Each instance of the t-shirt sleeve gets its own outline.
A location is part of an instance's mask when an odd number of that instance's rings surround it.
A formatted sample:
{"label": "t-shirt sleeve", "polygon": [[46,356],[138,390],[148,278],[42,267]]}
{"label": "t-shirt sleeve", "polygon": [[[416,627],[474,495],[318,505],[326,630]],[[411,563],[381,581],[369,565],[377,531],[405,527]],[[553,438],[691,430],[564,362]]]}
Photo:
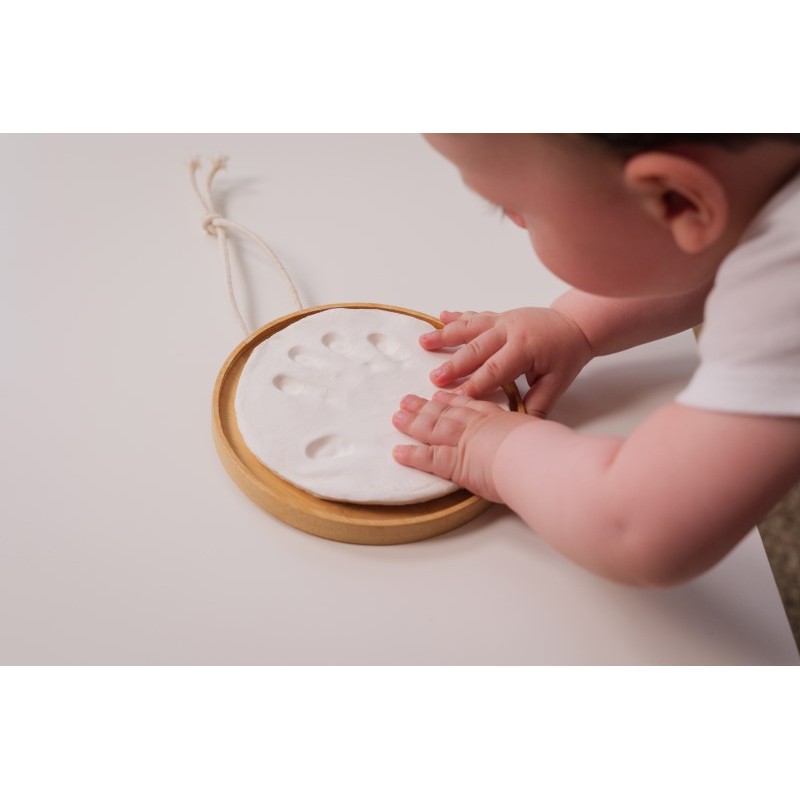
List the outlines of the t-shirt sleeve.
{"label": "t-shirt sleeve", "polygon": [[[676,399],[681,404],[712,410],[780,416],[800,416],[800,213],[787,219],[788,208],[780,219],[764,219],[721,265],[715,285],[707,300],[703,327],[699,340],[700,364],[687,387]],[[800,211],[799,203],[791,203],[795,211]]]}

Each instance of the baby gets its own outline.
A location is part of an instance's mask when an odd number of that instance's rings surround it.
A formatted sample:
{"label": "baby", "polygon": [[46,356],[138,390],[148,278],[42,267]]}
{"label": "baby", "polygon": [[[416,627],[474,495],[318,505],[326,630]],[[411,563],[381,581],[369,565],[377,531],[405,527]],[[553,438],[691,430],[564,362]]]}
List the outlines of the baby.
{"label": "baby", "polygon": [[[447,387],[464,378],[455,390],[436,392],[431,400],[409,395],[402,400],[393,424],[421,444],[397,446],[393,455],[399,463],[447,478],[489,500],[505,503],[560,552],[589,569],[616,581],[638,585],[673,585],[703,572],[725,555],[800,477],[800,135],[599,134],[595,135],[443,134],[426,136],[432,146],[459,169],[465,185],[502,209],[507,217],[527,231],[534,249],[546,267],[574,287],[547,308],[521,308],[502,313],[442,312],[443,329],[422,335],[420,345],[429,350],[464,345],[430,377],[436,386]],[[702,324],[699,366],[685,390],[624,438],[580,434],[544,417],[585,365],[593,359]],[[510,413],[477,398],[523,374],[530,387],[524,399],[529,416]]]}

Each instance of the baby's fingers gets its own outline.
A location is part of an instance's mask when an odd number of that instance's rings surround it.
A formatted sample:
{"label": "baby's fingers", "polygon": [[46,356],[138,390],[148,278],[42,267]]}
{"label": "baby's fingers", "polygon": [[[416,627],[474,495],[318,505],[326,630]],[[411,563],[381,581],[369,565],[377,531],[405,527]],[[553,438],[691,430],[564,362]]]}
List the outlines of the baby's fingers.
{"label": "baby's fingers", "polygon": [[428,332],[420,337],[419,342],[422,347],[428,350],[435,350],[444,347],[452,347],[460,345],[473,339],[493,326],[497,315],[489,313],[461,312],[442,312],[440,319],[446,323],[444,328]]}
{"label": "baby's fingers", "polygon": [[401,402],[401,409],[393,416],[393,423],[399,430],[426,444],[455,446],[463,434],[467,423],[476,412],[464,406],[452,405],[447,401],[432,400],[428,401],[414,395],[407,395]]}
{"label": "baby's fingers", "polygon": [[[472,375],[469,382],[472,386],[478,371],[485,373],[482,381],[479,377],[478,384],[487,384],[485,391],[495,388],[507,379],[500,374],[503,370],[502,365],[495,356],[503,347],[506,341],[505,334],[497,328],[492,327],[455,352],[450,360],[444,363],[430,374],[430,379],[436,386],[446,386],[464,377]],[[490,386],[492,373],[497,373],[497,382]],[[469,393],[477,395],[478,391],[470,389]]]}
{"label": "baby's fingers", "polygon": [[397,445],[393,450],[393,456],[397,463],[427,472],[449,480],[453,477],[457,463],[457,448],[446,446],[418,445]]}
{"label": "baby's fingers", "polygon": [[393,424],[401,431],[423,443],[419,445],[399,445],[394,448],[393,455],[398,463],[440,476],[446,479],[451,479],[456,469],[458,456],[457,445],[466,428],[465,419],[473,412],[462,406],[451,406],[448,402],[438,401],[428,401],[412,394],[403,398],[400,409],[393,417]]}
{"label": "baby's fingers", "polygon": [[479,366],[455,391],[474,397],[481,397],[516,379],[522,372],[522,366],[508,356],[508,348],[503,348]]}

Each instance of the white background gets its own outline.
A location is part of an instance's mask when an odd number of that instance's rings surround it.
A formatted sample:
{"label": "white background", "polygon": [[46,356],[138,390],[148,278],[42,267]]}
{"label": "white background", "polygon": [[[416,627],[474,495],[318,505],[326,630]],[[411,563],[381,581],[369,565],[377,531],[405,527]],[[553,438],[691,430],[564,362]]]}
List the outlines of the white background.
{"label": "white background", "polygon": [[[794,786],[797,701],[794,670],[334,670],[23,670],[4,668],[0,692],[1,788],[14,798],[115,797],[319,797],[346,790],[350,797],[487,797],[638,797],[788,796]],[[0,63],[5,80],[0,122],[8,130],[740,130],[796,130],[795,31],[790,9],[775,0],[725,9],[682,0],[648,10],[627,0],[562,5],[500,0],[492,5],[408,0],[400,6],[349,0],[334,5],[308,0],[288,4],[196,3],[145,0],[132,8],[82,0],[61,6],[45,1],[6,8]],[[191,288],[205,292],[202,319],[209,326],[207,346],[224,349],[235,328],[224,326],[220,296],[205,273]],[[174,212],[188,209],[173,159],[185,157],[179,144],[168,159]],[[12,375],[23,341],[17,328],[3,353]],[[209,350],[196,386],[205,392],[218,354]],[[32,476],[13,508],[40,503]],[[128,222],[129,240],[141,253],[147,231]],[[198,406],[185,427],[195,429],[207,412]],[[38,227],[23,227],[25,247],[37,240]],[[0,216],[3,240],[10,238],[12,215]],[[0,174],[9,192],[26,183]],[[740,592],[751,591],[750,573],[741,576]],[[54,189],[41,177],[30,190]],[[0,268],[4,291],[12,273]],[[34,559],[12,561],[24,571]],[[600,396],[584,383],[588,401]],[[207,248],[194,251],[206,266]],[[208,479],[217,490],[222,471]],[[44,573],[30,591],[48,584]],[[734,602],[729,620],[742,613]]]}

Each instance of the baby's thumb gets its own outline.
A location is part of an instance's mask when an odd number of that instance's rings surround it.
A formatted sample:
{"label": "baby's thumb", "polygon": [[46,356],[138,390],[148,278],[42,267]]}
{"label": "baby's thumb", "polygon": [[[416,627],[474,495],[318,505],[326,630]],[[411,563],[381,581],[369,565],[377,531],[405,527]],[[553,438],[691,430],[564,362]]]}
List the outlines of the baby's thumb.
{"label": "baby's thumb", "polygon": [[542,418],[546,418],[559,396],[563,393],[563,389],[552,375],[547,375],[538,380],[533,384],[525,395],[523,401],[526,412],[530,415]]}

